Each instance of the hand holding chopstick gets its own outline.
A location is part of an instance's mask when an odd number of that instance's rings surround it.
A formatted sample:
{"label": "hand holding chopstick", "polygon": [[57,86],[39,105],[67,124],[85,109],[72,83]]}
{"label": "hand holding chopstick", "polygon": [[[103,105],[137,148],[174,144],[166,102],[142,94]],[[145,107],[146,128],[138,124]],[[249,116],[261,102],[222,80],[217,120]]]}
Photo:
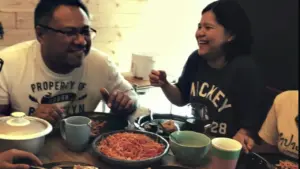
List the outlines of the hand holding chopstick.
{"label": "hand holding chopstick", "polygon": [[126,112],[131,113],[136,110],[136,100],[132,99],[127,93],[129,91],[133,90],[132,88],[124,91],[116,90],[114,91],[110,94],[107,89],[103,88],[101,88],[100,91],[102,95],[103,99],[111,110],[112,110],[112,112],[122,111]]}

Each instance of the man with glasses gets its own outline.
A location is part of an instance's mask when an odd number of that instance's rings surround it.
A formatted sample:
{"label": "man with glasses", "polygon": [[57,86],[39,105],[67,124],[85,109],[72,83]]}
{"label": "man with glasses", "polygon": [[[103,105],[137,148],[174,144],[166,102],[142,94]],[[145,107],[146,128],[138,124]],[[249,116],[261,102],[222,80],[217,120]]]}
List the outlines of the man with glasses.
{"label": "man with glasses", "polygon": [[[0,51],[0,60],[2,61],[0,75],[0,115],[8,115],[13,111],[21,111],[37,117],[45,119],[53,124],[65,115],[70,115],[85,112],[93,111],[101,100],[103,95],[108,96],[106,101],[112,112],[115,112],[121,115],[128,115],[136,110],[136,93],[132,90],[132,86],[127,82],[117,70],[115,66],[104,53],[92,48],[92,40],[96,35],[96,30],[90,27],[90,22],[89,13],[85,5],[79,0],[40,0],[35,10],[34,17],[34,23],[37,40],[29,41],[12,46]],[[105,92],[100,92],[100,88],[106,88]]]}

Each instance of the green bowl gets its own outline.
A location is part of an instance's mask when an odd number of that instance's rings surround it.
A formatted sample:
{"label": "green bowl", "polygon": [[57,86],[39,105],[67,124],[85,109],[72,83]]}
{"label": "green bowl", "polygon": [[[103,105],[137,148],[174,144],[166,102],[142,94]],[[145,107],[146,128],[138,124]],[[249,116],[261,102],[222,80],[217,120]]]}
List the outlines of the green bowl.
{"label": "green bowl", "polygon": [[203,134],[192,131],[174,131],[169,137],[170,146],[171,150],[175,156],[177,161],[183,164],[190,165],[200,165],[202,162],[202,160],[208,152],[210,148],[211,143],[211,139],[207,136]]}

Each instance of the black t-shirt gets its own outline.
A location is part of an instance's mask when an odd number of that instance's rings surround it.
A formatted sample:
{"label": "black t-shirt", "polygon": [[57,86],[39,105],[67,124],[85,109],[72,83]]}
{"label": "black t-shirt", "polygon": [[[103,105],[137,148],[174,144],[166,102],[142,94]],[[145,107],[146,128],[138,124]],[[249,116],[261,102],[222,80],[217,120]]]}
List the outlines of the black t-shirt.
{"label": "black t-shirt", "polygon": [[227,65],[220,69],[211,68],[203,58],[195,51],[189,56],[181,76],[176,86],[181,90],[182,97],[186,103],[191,103],[192,106],[197,112],[200,117],[211,122],[212,126],[210,133],[215,136],[233,137],[240,128],[244,128],[256,133],[262,120],[259,120],[260,116],[259,106],[261,101],[264,85],[258,69],[254,61],[250,56],[240,56],[227,63]]}

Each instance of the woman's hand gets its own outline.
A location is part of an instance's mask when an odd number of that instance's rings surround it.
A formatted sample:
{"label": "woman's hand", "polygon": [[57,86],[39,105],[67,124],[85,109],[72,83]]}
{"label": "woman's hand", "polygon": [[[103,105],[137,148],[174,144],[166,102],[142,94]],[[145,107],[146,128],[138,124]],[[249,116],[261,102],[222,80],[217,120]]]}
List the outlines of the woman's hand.
{"label": "woman's hand", "polygon": [[243,150],[246,152],[244,153],[249,153],[251,151],[255,144],[254,139],[251,137],[249,132],[245,129],[240,129],[233,138],[234,139],[238,141],[242,144]]}
{"label": "woman's hand", "polygon": [[166,72],[161,70],[160,71],[156,70],[152,70],[150,74],[149,75],[150,82],[152,86],[162,87],[163,85],[168,84]]}

